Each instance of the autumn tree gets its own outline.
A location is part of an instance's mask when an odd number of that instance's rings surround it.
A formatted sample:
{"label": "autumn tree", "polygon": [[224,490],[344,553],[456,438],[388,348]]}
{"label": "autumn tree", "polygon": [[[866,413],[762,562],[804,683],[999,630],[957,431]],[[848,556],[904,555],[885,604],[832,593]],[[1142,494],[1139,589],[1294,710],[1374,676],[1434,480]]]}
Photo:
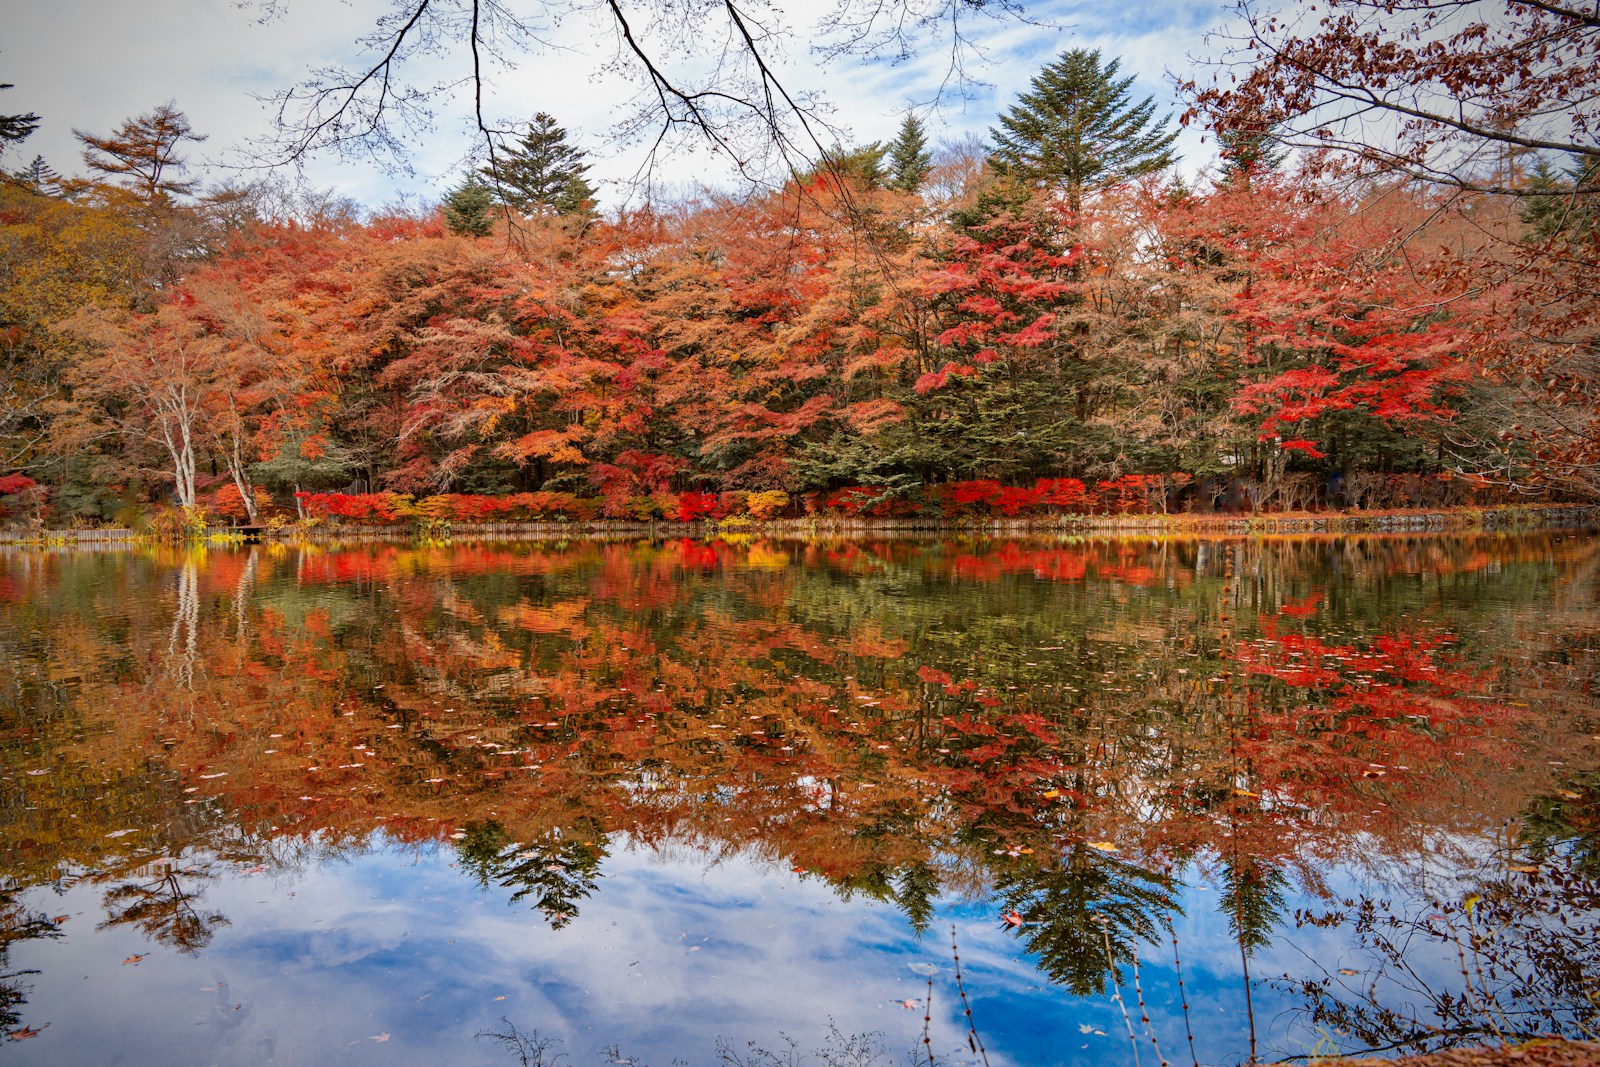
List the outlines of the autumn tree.
{"label": "autumn tree", "polygon": [[205,410],[215,388],[213,366],[217,346],[191,308],[181,301],[166,304],[150,314],[91,309],[63,323],[62,330],[85,344],[87,351],[72,371],[77,418],[67,425],[81,437],[107,426],[132,441],[153,444],[165,453],[177,503],[186,509],[198,506],[198,462],[206,447]]}
{"label": "autumn tree", "polygon": [[107,472],[91,469],[99,457],[94,447],[69,447],[56,440],[57,425],[69,396],[75,344],[55,330],[57,324],[87,308],[127,306],[139,298],[145,236],[130,217],[89,203],[77,203],[14,183],[0,183],[0,468],[26,468],[55,488],[55,503],[64,513],[101,513]]}
{"label": "autumn tree", "polygon": [[1167,119],[1156,119],[1154,100],[1130,101],[1131,76],[1119,79],[1120,60],[1103,61],[1098,50],[1073,49],[1064,53],[1033,78],[1028,89],[989,132],[994,144],[992,163],[998,172],[1023,183],[1063,192],[1072,211],[1080,210],[1086,193],[1143,174],[1166,169],[1175,159],[1171,150],[1177,132],[1167,130]]}
{"label": "autumn tree", "polygon": [[1551,192],[1539,177],[1537,152],[1563,153],[1582,161],[1566,194],[1580,217],[1600,190],[1593,183],[1600,80],[1599,25],[1592,11],[1568,2],[1509,0],[1466,5],[1434,0],[1397,5],[1375,0],[1334,0],[1314,23],[1276,18],[1246,2],[1237,6],[1244,33],[1218,59],[1214,76],[1186,84],[1194,105],[1186,117],[1234,131],[1271,129],[1284,146],[1307,150],[1309,161],[1327,175],[1413,180],[1458,194],[1440,207],[1479,238],[1441,269],[1440,281],[1469,276],[1496,310],[1481,326],[1503,343],[1483,353],[1486,369],[1521,394],[1506,409],[1500,430],[1537,458],[1544,485],[1591,495],[1600,489],[1600,408],[1594,401],[1600,370],[1593,356],[1594,296],[1600,261],[1591,245],[1523,239],[1513,207],[1496,200],[1539,201]]}
{"label": "autumn tree", "polygon": [[147,204],[192,195],[198,186],[196,180],[179,178],[174,175],[188,166],[181,153],[186,147],[205,141],[208,137],[194,132],[188,118],[170,101],[143,115],[128,120],[107,136],[99,136],[74,129],[74,134],[84,146],[83,161],[93,171],[123,183]]}
{"label": "autumn tree", "polygon": [[1196,105],[1189,117],[1203,115],[1224,127],[1245,131],[1270,129],[1289,147],[1330,152],[1362,169],[1401,174],[1464,190],[1517,193],[1517,176],[1503,165],[1507,158],[1530,150],[1572,153],[1590,160],[1600,159],[1594,133],[1600,126],[1596,89],[1600,87],[1600,25],[1591,9],[1563,0],[1503,0],[1466,6],[1446,0],[1424,0],[1398,5],[1380,0],[1331,0],[1325,17],[1306,22],[1276,17],[1244,1],[1235,6],[1245,33],[1216,61],[1222,69],[1209,80],[1186,83]]}

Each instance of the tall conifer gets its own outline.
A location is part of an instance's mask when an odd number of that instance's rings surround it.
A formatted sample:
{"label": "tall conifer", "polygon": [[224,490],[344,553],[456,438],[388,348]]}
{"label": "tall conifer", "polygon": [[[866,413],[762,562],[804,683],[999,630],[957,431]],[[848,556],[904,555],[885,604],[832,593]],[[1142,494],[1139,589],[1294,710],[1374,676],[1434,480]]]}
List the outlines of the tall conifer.
{"label": "tall conifer", "polygon": [[1175,160],[1171,148],[1177,133],[1166,131],[1170,116],[1155,121],[1153,98],[1134,103],[1128,98],[1133,77],[1117,78],[1121,61],[1102,62],[1099,50],[1069,49],[1032,79],[1030,87],[989,132],[996,147],[990,161],[997,171],[1018,181],[1064,192],[1073,211],[1080,210],[1084,194],[1134,176],[1164,169]]}
{"label": "tall conifer", "polygon": [[889,187],[906,192],[916,192],[932,169],[932,157],[927,148],[925,129],[914,114],[907,114],[896,137],[888,146],[889,177],[887,183]]}
{"label": "tall conifer", "polygon": [[567,143],[567,134],[548,113],[538,112],[530,122],[526,133],[513,144],[501,147],[494,163],[479,170],[493,185],[501,202],[526,214],[573,214],[587,211],[596,191],[585,177],[588,167],[584,161],[585,153]]}
{"label": "tall conifer", "polygon": [[445,225],[452,232],[460,235],[477,237],[486,236],[492,231],[492,222],[489,216],[489,210],[493,202],[491,191],[476,174],[469,173],[458,187],[446,196],[442,206]]}

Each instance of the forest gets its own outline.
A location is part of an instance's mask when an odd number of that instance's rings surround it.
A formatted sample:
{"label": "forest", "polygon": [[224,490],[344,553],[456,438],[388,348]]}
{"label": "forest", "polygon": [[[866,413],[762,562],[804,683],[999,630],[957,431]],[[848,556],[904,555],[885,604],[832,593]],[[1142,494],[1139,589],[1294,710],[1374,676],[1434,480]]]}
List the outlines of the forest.
{"label": "forest", "polygon": [[[677,519],[835,510],[866,515],[1418,507],[1524,499],[1591,500],[1600,494],[1596,430],[1596,154],[1554,152],[1528,137],[1495,140],[1447,174],[1351,165],[1349,155],[1295,141],[1291,126],[1241,117],[1239,99],[1199,92],[1196,115],[1212,124],[1219,161],[1186,179],[1173,150],[1177,124],[1102,52],[1070,48],[1043,68],[982,141],[935,144],[914,113],[891,142],[834,147],[779,186],[600,211],[581,147],[546,113],[430,206],[372,209],[271,181],[202,187],[182,163],[203,136],[173,103],[130,119],[106,136],[78,131],[89,178],[63,178],[39,157],[0,184],[0,497],[11,523],[133,525],[164,509],[255,522],[321,515],[389,522],[406,515]],[[4,115],[6,145],[15,147],[39,119]]]}

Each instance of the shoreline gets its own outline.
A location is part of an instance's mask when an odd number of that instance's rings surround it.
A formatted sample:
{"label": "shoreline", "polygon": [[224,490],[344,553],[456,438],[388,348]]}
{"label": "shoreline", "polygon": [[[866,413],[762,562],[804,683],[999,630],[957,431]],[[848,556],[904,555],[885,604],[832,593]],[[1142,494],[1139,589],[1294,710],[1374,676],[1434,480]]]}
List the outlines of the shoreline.
{"label": "shoreline", "polygon": [[[756,537],[795,540],[950,536],[1005,539],[1051,536],[1105,537],[1198,536],[1243,537],[1478,533],[1600,529],[1600,505],[1526,504],[1497,506],[1407,510],[1233,514],[1067,515],[1025,518],[974,517],[954,520],[871,518],[816,515],[758,521],[691,522],[604,520],[581,522],[546,521],[453,525],[443,536],[426,534],[413,524],[290,526],[261,530],[254,539],[264,543],[307,543],[529,541]],[[155,542],[153,536],[128,529],[36,530],[0,528],[0,544],[18,547],[118,547]],[[244,535],[228,528],[218,528],[201,543],[242,543]]]}

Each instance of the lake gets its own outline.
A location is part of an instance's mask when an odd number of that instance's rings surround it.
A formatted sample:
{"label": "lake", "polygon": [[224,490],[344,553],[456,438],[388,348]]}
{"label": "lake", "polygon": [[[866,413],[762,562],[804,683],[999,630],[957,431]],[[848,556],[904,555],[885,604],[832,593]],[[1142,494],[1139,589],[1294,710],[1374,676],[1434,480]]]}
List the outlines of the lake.
{"label": "lake", "polygon": [[970,1064],[1241,1063],[1339,1051],[1424,1049],[1540,1033],[1595,1037],[1600,1015],[1600,540],[1587,532],[1465,536],[1092,540],[705,541],[251,547],[0,553],[0,1059],[19,1064],[740,1064]]}

